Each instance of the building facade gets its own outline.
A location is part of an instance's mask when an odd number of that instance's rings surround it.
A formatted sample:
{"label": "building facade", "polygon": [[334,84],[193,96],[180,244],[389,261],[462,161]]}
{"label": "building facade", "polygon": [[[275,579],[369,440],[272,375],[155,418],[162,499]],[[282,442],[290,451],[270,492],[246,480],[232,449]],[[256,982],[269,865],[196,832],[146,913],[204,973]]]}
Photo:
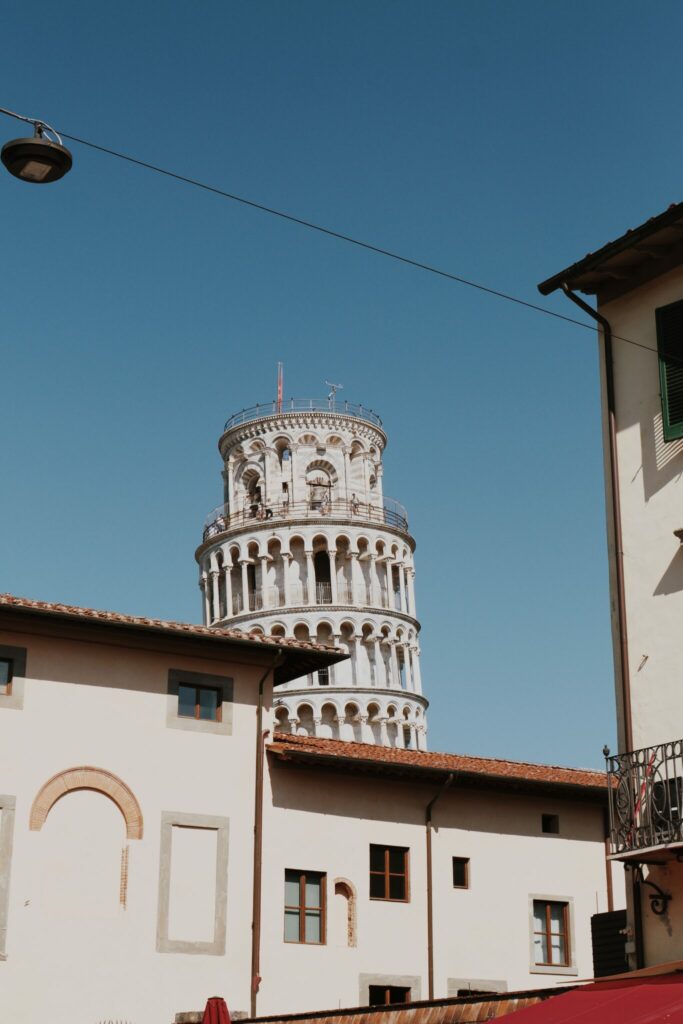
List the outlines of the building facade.
{"label": "building facade", "polygon": [[[676,204],[539,285],[543,295],[559,289],[598,321],[613,638],[619,750],[608,757],[612,790],[611,854],[629,868],[629,949],[633,968],[683,960],[683,641],[683,236],[683,204]],[[597,298],[596,312],[576,292]]]}
{"label": "building facade", "polygon": [[427,701],[422,694],[418,623],[415,600],[414,541],[409,532],[405,508],[384,494],[382,457],[387,441],[380,418],[369,408],[328,400],[292,400],[246,409],[228,419],[218,445],[223,463],[224,503],[209,515],[196,557],[199,564],[205,624],[221,628],[223,624],[266,635],[308,639],[335,646],[349,655],[345,662],[283,688],[276,701],[277,725],[281,731],[425,750]]}
{"label": "building facade", "polygon": [[606,869],[604,853],[605,774],[273,732],[278,691],[293,680],[338,664],[339,653],[299,641],[117,615],[0,596],[0,1018],[20,1024],[97,1024],[108,1020],[168,1024],[178,1012],[201,1008],[209,995],[223,994],[232,1010],[254,1015],[454,993],[540,987],[592,974],[591,916],[621,904],[620,872]]}

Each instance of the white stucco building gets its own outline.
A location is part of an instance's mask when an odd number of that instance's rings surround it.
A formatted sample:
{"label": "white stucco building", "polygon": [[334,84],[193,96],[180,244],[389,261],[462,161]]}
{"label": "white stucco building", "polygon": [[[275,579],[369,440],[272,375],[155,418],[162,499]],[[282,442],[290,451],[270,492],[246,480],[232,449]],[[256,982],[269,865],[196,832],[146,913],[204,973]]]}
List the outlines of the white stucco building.
{"label": "white stucco building", "polygon": [[[613,783],[611,854],[629,867],[629,950],[634,968],[683,960],[683,546],[683,205],[679,202],[540,284],[543,295],[561,289],[598,321],[612,618],[619,749],[607,758]],[[597,313],[575,292],[597,297]]]}
{"label": "white stucco building", "polygon": [[422,749],[426,748],[426,699],[422,694],[415,590],[414,541],[408,531],[407,511],[395,500],[385,496],[382,457],[387,441],[380,418],[371,409],[330,398],[323,400],[292,400],[245,409],[228,419],[218,444],[223,463],[224,501],[206,520],[203,542],[196,553],[204,602],[204,622],[219,628],[224,624],[267,635],[300,638],[336,646],[350,656],[344,663],[284,686],[277,699],[278,729],[295,733]]}
{"label": "white stucco building", "polygon": [[222,994],[233,1011],[268,1014],[454,994],[535,988],[592,974],[591,919],[621,903],[621,876],[604,862],[604,774],[273,732],[278,690],[293,678],[334,664],[338,654],[306,643],[0,597],[0,928],[0,1019],[19,1024],[91,1024],[111,1020],[171,1024],[177,1012],[201,1008],[209,995]]}

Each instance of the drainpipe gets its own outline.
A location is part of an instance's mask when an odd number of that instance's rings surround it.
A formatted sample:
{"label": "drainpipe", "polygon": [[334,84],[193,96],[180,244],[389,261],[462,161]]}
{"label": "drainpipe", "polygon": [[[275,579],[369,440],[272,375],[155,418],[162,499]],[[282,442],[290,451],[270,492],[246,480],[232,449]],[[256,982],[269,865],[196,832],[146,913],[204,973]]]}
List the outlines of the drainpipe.
{"label": "drainpipe", "polygon": [[264,744],[270,730],[263,730],[263,699],[265,680],[284,659],[283,651],[279,651],[259,681],[256,721],[256,749],[253,872],[252,927],[251,984],[250,1017],[256,1017],[257,996],[261,981],[260,970],[260,952],[262,885],[263,806],[264,756]]}
{"label": "drainpipe", "polygon": [[449,774],[425,809],[426,859],[427,863],[427,932],[428,954],[428,999],[434,999],[434,961],[433,938],[433,901],[432,868],[432,810],[437,801],[450,786],[454,778],[453,772]]}
{"label": "drainpipe", "polygon": [[633,732],[632,723],[628,645],[624,579],[623,546],[618,470],[612,333],[608,320],[571,291],[567,283],[562,283],[562,290],[569,299],[599,324],[602,329],[604,341],[605,371],[608,418],[609,456],[612,512],[615,552],[618,624],[621,676],[620,682],[624,720],[624,730],[625,750],[633,751]]}

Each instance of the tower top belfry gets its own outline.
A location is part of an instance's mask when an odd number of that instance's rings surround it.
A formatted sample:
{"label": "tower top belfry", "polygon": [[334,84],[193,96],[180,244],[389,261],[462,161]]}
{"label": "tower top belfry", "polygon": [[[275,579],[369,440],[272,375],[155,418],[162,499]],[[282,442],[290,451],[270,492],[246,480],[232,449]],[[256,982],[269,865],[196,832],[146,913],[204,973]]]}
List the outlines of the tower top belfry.
{"label": "tower top belfry", "polygon": [[278,730],[425,750],[427,701],[422,694],[414,584],[414,542],[403,505],[384,494],[382,456],[388,440],[379,416],[369,408],[338,399],[336,385],[326,399],[283,399],[278,388],[278,400],[239,411],[227,420],[218,445],[223,462],[224,502],[206,518],[202,543],[197,550],[205,623],[337,645],[349,654],[348,661],[278,688],[274,697]]}

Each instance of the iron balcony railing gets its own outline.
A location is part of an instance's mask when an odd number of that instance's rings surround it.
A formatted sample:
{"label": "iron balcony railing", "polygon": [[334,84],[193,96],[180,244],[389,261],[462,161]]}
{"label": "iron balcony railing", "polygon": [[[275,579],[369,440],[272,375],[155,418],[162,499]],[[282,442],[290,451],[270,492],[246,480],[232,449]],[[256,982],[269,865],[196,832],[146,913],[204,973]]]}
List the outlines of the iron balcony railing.
{"label": "iron balcony railing", "polygon": [[311,499],[294,502],[284,501],[268,504],[257,502],[242,509],[231,512],[227,504],[216,507],[206,518],[203,533],[203,542],[234,527],[255,525],[260,521],[273,521],[329,518],[344,519],[355,518],[394,527],[407,533],[408,521],[406,509],[394,499],[384,498],[377,502],[353,499],[315,500]]}
{"label": "iron balcony railing", "polygon": [[630,752],[607,756],[611,848],[613,854],[624,854],[683,842],[683,740],[677,740]]}
{"label": "iron balcony railing", "polygon": [[382,421],[378,414],[372,410],[361,405],[333,399],[297,399],[291,398],[280,403],[273,401],[244,409],[234,414],[225,422],[224,432],[235,426],[264,417],[299,412],[317,412],[334,413],[365,420],[381,428]]}

